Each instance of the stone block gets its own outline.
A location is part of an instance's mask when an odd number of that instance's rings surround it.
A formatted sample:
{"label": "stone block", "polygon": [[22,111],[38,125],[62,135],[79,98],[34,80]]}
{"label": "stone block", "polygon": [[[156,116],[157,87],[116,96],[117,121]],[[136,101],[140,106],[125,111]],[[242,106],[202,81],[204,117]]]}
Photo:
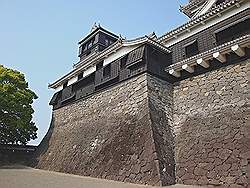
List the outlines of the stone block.
{"label": "stone block", "polygon": [[126,182],[155,185],[166,185],[175,183],[207,185],[230,187],[246,187],[247,183],[246,177],[242,174],[248,164],[249,150],[248,128],[246,123],[247,109],[247,88],[248,79],[246,75],[247,69],[247,63],[229,65],[224,68],[178,82],[175,87],[165,81],[148,74],[143,74],[112,87],[91,97],[63,107],[54,111],[52,125],[50,129],[51,134],[41,145],[44,150],[39,157],[38,168],[48,169],[58,171],[122,181]]}

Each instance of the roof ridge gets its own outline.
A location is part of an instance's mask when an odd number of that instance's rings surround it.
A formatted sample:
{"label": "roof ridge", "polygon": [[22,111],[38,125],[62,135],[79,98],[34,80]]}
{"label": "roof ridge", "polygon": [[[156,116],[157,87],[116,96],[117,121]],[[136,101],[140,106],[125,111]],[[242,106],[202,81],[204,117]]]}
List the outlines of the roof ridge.
{"label": "roof ridge", "polygon": [[191,2],[186,5],[182,6],[181,5],[181,10],[184,9],[186,9],[191,8],[197,4],[199,4],[200,2],[200,4],[205,2],[207,0],[202,0],[198,2],[198,1]]}
{"label": "roof ridge", "polygon": [[191,19],[185,23],[178,27],[164,34],[160,37],[159,37],[157,41],[162,42],[167,38],[174,36],[184,30],[186,30],[195,24],[199,23],[204,20],[209,18],[219,11],[221,11],[237,3],[238,2],[243,1],[245,0],[229,0],[227,1],[222,3],[212,8],[207,12],[206,13],[199,16]]}

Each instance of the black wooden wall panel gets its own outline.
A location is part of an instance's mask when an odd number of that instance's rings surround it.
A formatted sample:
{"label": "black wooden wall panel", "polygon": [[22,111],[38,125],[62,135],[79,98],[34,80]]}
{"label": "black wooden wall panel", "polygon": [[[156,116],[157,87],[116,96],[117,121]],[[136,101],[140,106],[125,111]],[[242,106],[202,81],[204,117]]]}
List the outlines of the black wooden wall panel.
{"label": "black wooden wall panel", "polygon": [[145,45],[142,46],[136,49],[129,53],[126,64],[126,66],[130,66],[128,65],[135,63],[133,62],[137,62],[141,60],[141,58],[142,60],[144,55],[145,49]]}
{"label": "black wooden wall panel", "polygon": [[73,94],[74,96],[74,93],[72,91],[72,85],[71,85],[67,87],[62,90],[62,101],[64,101],[72,97]]}
{"label": "black wooden wall panel", "polygon": [[89,84],[91,85],[88,85],[80,89],[81,90],[76,91],[76,99],[79,99],[84,97],[94,92],[95,85],[93,84]]}
{"label": "black wooden wall panel", "polygon": [[217,30],[224,27],[233,22],[235,22],[240,19],[249,15],[250,13],[250,9],[248,9],[244,11],[215,25],[200,32],[194,35],[175,44],[169,47],[172,52],[173,62],[174,63],[176,63],[185,59],[186,59],[185,52],[185,45],[197,39],[199,51],[201,53],[211,49],[217,46],[215,34],[216,30]]}

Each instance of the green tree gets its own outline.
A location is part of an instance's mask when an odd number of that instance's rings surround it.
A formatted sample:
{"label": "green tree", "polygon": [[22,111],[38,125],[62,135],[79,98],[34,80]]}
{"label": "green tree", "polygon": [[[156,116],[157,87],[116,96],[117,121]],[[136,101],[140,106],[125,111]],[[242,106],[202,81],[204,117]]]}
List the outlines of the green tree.
{"label": "green tree", "polygon": [[0,65],[0,144],[18,144],[25,145],[29,140],[37,138],[37,128],[32,120],[32,115],[34,111],[31,105],[34,99],[37,99],[37,95],[32,91],[28,88],[28,84],[25,80],[25,75],[15,70],[10,69],[6,68],[2,65]]}

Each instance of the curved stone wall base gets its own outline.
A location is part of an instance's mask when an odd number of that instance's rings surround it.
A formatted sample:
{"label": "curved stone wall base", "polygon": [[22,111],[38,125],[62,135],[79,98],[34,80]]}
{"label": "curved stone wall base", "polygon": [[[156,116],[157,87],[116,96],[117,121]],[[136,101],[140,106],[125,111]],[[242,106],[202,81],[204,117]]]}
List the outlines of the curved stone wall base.
{"label": "curved stone wall base", "polygon": [[[118,85],[96,94],[84,100],[77,101],[76,103],[68,105],[54,111],[52,124],[53,129],[49,138],[45,139],[50,142],[41,143],[40,156],[38,161],[37,168],[89,176],[114,180],[141,184],[160,185],[167,185],[175,183],[173,143],[173,139],[164,110],[166,101],[157,98],[154,90],[155,86],[151,82],[159,80],[145,73],[135,78],[129,80]],[[166,85],[160,90],[165,90],[166,95],[171,93],[170,86]],[[164,135],[172,139],[165,139]],[[168,97],[169,102],[172,97]]]}

